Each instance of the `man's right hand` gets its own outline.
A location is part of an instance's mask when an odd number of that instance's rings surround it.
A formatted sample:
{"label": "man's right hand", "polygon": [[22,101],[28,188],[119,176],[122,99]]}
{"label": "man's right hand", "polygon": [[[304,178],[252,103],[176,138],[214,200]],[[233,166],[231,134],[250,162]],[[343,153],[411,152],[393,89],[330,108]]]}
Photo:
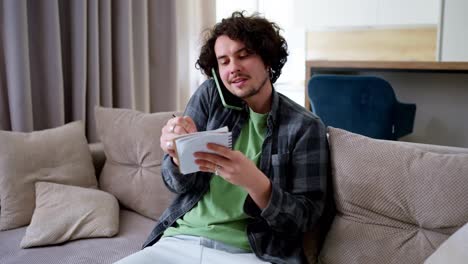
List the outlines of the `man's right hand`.
{"label": "man's right hand", "polygon": [[178,166],[179,162],[176,157],[173,142],[174,138],[180,135],[197,132],[196,126],[193,120],[188,115],[183,117],[175,117],[168,120],[166,124],[162,129],[160,140],[160,145],[163,151],[167,153],[171,156],[174,163]]}

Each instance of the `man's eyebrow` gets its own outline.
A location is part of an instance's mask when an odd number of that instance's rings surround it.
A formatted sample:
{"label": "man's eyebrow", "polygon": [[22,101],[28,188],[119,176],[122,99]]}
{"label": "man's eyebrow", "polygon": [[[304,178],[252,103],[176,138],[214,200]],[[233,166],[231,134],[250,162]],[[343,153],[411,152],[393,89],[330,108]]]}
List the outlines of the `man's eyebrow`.
{"label": "man's eyebrow", "polygon": [[[234,52],[234,54],[236,54],[240,53],[244,51],[246,51],[250,53],[248,49],[245,47],[243,47],[239,49]],[[228,56],[226,55],[220,55],[222,56],[218,56],[217,59],[218,60],[222,59]]]}

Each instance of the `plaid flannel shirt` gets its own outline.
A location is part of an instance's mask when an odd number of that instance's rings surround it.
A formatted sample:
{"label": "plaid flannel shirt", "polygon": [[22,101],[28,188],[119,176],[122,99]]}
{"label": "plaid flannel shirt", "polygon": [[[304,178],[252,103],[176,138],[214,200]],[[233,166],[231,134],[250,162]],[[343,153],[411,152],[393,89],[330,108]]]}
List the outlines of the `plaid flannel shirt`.
{"label": "plaid flannel shirt", "polygon": [[[271,110],[267,118],[267,133],[262,148],[259,169],[268,176],[272,184],[272,191],[268,205],[262,211],[248,195],[243,207],[245,212],[249,217],[247,227],[247,236],[253,252],[261,259],[273,263],[305,263],[305,257],[302,249],[303,233],[314,225],[323,211],[328,159],[328,150],[326,138],[326,129],[320,119],[313,114],[273,89]],[[162,163],[162,177],[168,188],[177,195],[171,206],[164,212],[143,247],[151,246],[159,240],[163,232],[197,204],[208,190],[211,173],[199,172],[183,176],[167,154]],[[207,80],[202,84],[189,101],[185,113],[193,119],[199,131],[211,130],[226,126],[232,131],[234,143],[249,116],[248,107],[245,103],[243,112],[224,108],[213,80]]]}

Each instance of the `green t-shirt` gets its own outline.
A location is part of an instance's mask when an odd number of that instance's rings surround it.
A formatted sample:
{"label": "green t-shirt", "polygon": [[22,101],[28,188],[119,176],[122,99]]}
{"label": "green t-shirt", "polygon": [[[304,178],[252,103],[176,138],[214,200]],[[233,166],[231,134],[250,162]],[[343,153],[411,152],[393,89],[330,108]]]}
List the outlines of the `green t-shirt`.
{"label": "green t-shirt", "polygon": [[[247,216],[242,209],[248,193],[242,188],[225,181],[221,176],[213,175],[210,184],[209,190],[195,206],[181,218],[176,221],[176,225],[167,229],[162,236],[191,235],[203,237],[219,241],[246,250],[251,250],[246,233]],[[234,149],[240,151],[257,165],[261,154],[261,150],[265,135],[267,114],[259,114],[250,110],[250,117],[248,123],[244,125],[235,144]]]}

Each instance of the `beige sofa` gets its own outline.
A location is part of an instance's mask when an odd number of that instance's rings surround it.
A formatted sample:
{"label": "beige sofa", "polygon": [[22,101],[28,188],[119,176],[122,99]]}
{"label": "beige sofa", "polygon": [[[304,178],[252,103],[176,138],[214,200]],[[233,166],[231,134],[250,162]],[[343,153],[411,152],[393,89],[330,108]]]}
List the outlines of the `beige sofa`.
{"label": "beige sofa", "polygon": [[[331,158],[330,193],[325,214],[318,226],[306,234],[304,243],[305,251],[310,263],[316,263],[317,258],[323,263],[421,263],[446,239],[468,221],[468,208],[465,202],[468,198],[468,149],[374,140],[337,129],[331,128],[329,141]],[[147,149],[156,149],[159,145],[158,134],[162,125],[172,113],[156,114],[143,114],[128,110],[96,109],[101,124],[98,128],[103,143],[90,145],[95,172],[99,179],[99,187],[117,197],[120,204],[119,228],[116,236],[110,237],[80,239],[47,246],[23,249],[19,246],[28,226],[0,231],[0,264],[21,263],[111,263],[139,250],[153,227],[160,211],[169,205],[169,195],[161,192],[165,187],[160,178],[159,161],[148,166],[142,160],[138,166],[123,161],[114,162],[120,158],[131,160],[132,155],[122,149],[132,149],[148,153]],[[137,183],[124,177],[130,176],[145,180]],[[139,190],[139,196],[131,197],[132,188]],[[141,184],[150,185],[150,190],[144,190]],[[146,158],[152,154],[134,156]],[[114,177],[110,179],[103,181],[102,177]],[[117,187],[109,182],[120,183]],[[147,169],[152,175],[145,175]],[[421,172],[416,178],[414,172]],[[115,176],[122,173],[122,179]],[[160,158],[161,152],[154,157]],[[112,162],[106,155],[110,155]]]}
{"label": "beige sofa", "polygon": [[[308,241],[315,246],[308,247],[310,259],[315,262],[318,254],[318,262],[338,264],[343,263],[423,263],[445,241],[453,234],[468,223],[468,149],[442,146],[380,140],[376,140],[335,128],[328,128],[331,164],[330,186],[330,195],[327,202],[326,211],[319,224],[312,232],[313,239]],[[452,257],[465,251],[463,245],[468,245],[468,237],[464,243],[450,243],[450,248],[440,255],[450,255],[450,261],[430,263],[466,263],[466,252],[463,262]]]}
{"label": "beige sofa", "polygon": [[0,131],[0,263],[112,263],[141,249],[143,243],[155,225],[157,219],[164,209],[168,207],[173,197],[164,185],[160,173],[160,166],[163,153],[159,146],[159,139],[162,125],[172,116],[173,112],[146,114],[130,110],[120,109],[96,108],[97,130],[102,143],[88,145],[84,132],[83,122],[73,122],[57,128],[27,133]]}
{"label": "beige sofa", "polygon": [[[141,249],[142,244],[155,225],[155,221],[131,210],[121,206],[119,218],[119,231],[116,236],[108,238],[97,238],[81,239],[56,245],[23,249],[19,246],[27,227],[23,227],[0,232],[0,263],[4,264],[49,263],[51,264],[76,263],[90,264],[95,263],[112,263],[124,257]],[[93,157],[93,161],[96,168],[96,175],[99,175],[106,159],[103,149],[102,144],[91,144],[90,149]]]}

